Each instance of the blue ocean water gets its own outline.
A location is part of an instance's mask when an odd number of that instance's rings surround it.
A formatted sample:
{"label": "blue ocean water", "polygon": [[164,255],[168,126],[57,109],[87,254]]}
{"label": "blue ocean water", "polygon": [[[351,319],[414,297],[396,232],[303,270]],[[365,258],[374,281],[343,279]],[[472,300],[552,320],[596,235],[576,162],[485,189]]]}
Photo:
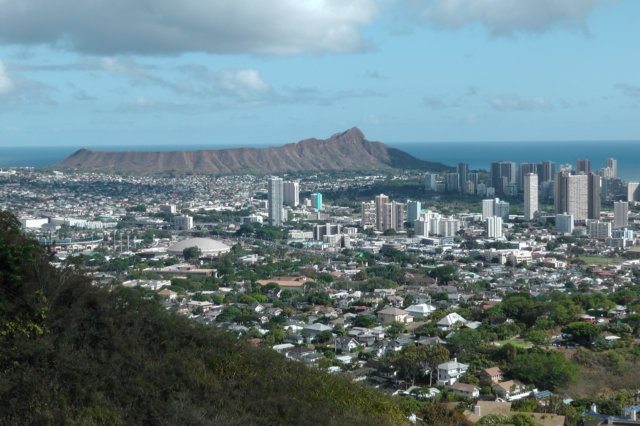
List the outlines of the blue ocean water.
{"label": "blue ocean water", "polygon": [[[468,163],[471,169],[480,169],[489,170],[491,161],[538,162],[550,160],[560,164],[568,163],[574,165],[578,158],[591,160],[591,169],[596,171],[603,167],[607,158],[612,157],[618,160],[618,174],[623,180],[640,181],[640,141],[589,141],[587,142],[416,142],[388,143],[389,145],[402,150],[421,159],[452,165],[462,162]],[[50,165],[62,160],[76,151],[80,147],[58,146],[56,147],[0,147],[0,167],[34,167],[38,168]],[[136,151],[165,151],[232,148],[236,145],[129,145],[125,146],[98,147],[94,149],[118,151],[123,150]]]}

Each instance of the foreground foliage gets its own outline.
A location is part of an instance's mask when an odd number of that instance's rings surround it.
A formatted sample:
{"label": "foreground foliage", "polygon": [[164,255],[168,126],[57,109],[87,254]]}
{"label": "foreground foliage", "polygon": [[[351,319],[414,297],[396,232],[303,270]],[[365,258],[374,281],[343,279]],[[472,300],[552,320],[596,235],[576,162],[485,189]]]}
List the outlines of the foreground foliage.
{"label": "foreground foliage", "polygon": [[406,416],[394,401],[373,390],[355,385],[346,380],[309,369],[301,364],[287,361],[271,350],[251,347],[228,335],[166,312],[156,303],[131,290],[119,289],[109,292],[91,286],[86,278],[69,267],[59,271],[50,266],[47,255],[34,243],[21,235],[19,225],[11,215],[0,212],[0,378],[0,424],[213,424],[236,425],[309,424],[402,424]]}

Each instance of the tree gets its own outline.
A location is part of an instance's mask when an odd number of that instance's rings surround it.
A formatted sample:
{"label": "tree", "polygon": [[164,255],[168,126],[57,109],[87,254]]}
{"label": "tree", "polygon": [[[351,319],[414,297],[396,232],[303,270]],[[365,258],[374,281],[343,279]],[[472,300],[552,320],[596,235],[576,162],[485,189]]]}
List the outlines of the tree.
{"label": "tree", "polygon": [[403,332],[405,331],[405,325],[399,322],[393,322],[387,327],[386,332],[391,338],[395,338]]}
{"label": "tree", "polygon": [[196,246],[192,246],[194,247],[189,247],[184,249],[183,252],[183,258],[188,262],[192,263],[198,260],[202,254],[202,251]]}
{"label": "tree", "polygon": [[518,413],[513,415],[511,419],[511,423],[515,426],[536,426],[537,424],[533,416],[527,414],[519,413]]}
{"label": "tree", "polygon": [[369,328],[375,326],[376,322],[375,318],[369,315],[358,315],[354,320],[354,326],[361,327]]}
{"label": "tree", "polygon": [[422,345],[418,346],[412,345],[408,345],[403,347],[401,351],[390,355],[386,357],[386,363],[395,365],[399,370],[399,374],[406,379],[414,383],[416,379],[429,374],[431,383],[432,370],[439,364],[449,359],[449,352],[444,346],[438,345]]}
{"label": "tree", "polygon": [[554,351],[547,351],[535,348],[528,351],[516,355],[509,369],[511,374],[526,383],[533,383],[539,388],[553,391],[559,387],[575,380],[577,376],[577,367],[570,361],[565,358],[560,352]]}
{"label": "tree", "polygon": [[601,328],[596,325],[585,322],[574,322],[569,324],[562,329],[562,332],[571,335],[574,340],[579,343],[586,345],[590,345],[594,342],[596,338],[600,336],[602,331]]}

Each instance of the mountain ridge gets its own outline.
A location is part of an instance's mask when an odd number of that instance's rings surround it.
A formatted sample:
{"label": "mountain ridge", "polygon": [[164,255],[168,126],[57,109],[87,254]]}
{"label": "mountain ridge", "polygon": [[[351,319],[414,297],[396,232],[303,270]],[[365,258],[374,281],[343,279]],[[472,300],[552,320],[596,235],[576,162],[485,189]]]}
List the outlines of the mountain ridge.
{"label": "mountain ridge", "polygon": [[218,174],[241,173],[270,173],[303,171],[344,170],[415,169],[438,171],[448,171],[450,167],[440,163],[422,160],[396,148],[392,148],[380,142],[368,141],[360,129],[354,127],[325,139],[310,138],[278,147],[254,148],[247,147],[224,149],[155,152],[151,151],[101,151],[82,148],[52,167],[60,169],[99,170],[134,173],[159,173],[168,172]]}

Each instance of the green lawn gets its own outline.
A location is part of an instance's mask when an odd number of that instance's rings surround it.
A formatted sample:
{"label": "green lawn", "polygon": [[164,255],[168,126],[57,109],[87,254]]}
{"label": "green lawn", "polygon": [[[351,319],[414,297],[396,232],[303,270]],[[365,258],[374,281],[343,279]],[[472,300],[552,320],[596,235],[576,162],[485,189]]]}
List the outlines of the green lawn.
{"label": "green lawn", "polygon": [[602,265],[619,264],[623,262],[623,259],[617,258],[612,258],[596,256],[582,256],[578,258],[585,262],[585,264]]}

